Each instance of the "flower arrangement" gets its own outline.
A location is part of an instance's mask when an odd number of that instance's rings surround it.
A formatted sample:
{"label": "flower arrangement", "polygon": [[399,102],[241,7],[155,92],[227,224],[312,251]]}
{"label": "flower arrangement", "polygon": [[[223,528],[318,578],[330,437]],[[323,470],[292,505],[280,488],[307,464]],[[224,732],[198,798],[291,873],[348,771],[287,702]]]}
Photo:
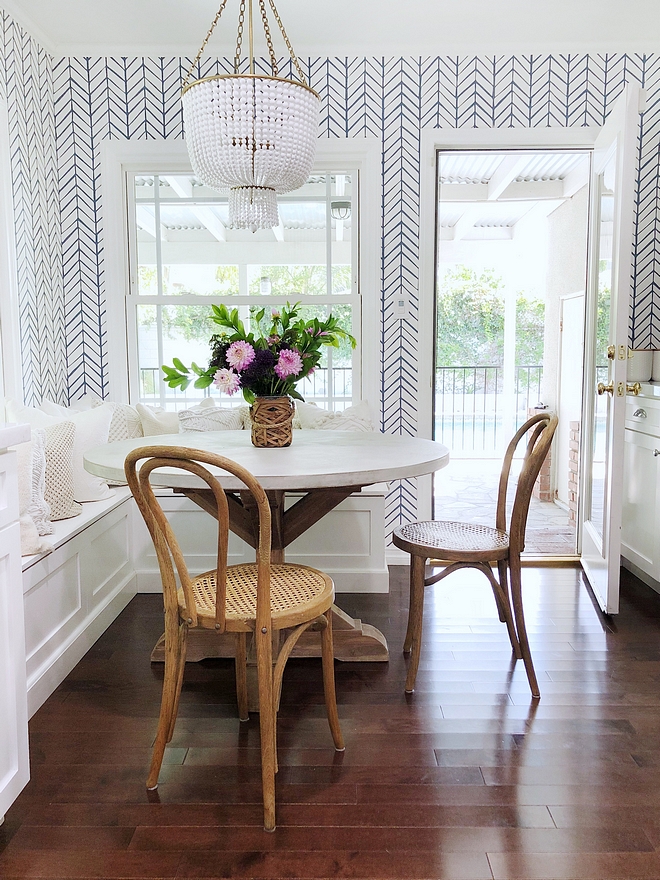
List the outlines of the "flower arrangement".
{"label": "flower arrangement", "polygon": [[355,339],[339,325],[338,319],[330,315],[324,320],[299,318],[299,303],[292,305],[288,304],[280,310],[273,308],[267,318],[265,308],[251,310],[252,323],[258,332],[247,332],[236,308],[230,311],[225,305],[212,305],[211,321],[223,328],[222,332],[213,335],[210,340],[211,356],[208,367],[202,368],[193,362],[189,369],[177,358],[173,358],[173,366],[162,366],[166,382],[170,387],[184,390],[194,381],[194,388],[205,388],[213,384],[229,395],[241,391],[246,402],[252,404],[258,396],[288,396],[304,400],[296,388],[296,383],[313,373],[321,358],[321,347],[327,345],[338,347],[341,339],[348,339],[353,349],[356,344]]}

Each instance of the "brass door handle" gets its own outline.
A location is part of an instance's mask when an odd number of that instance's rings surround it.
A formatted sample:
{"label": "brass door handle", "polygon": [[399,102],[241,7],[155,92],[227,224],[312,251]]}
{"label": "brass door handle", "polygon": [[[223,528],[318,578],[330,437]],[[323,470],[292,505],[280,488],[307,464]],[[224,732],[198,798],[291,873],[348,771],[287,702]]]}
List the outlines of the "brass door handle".
{"label": "brass door handle", "polygon": [[633,383],[627,383],[627,392],[631,393],[636,396],[640,394],[641,388],[640,382],[635,382]]}
{"label": "brass door handle", "polygon": [[599,382],[597,386],[597,394],[602,395],[606,392],[613,396],[614,392],[614,384],[613,380],[606,384]]}

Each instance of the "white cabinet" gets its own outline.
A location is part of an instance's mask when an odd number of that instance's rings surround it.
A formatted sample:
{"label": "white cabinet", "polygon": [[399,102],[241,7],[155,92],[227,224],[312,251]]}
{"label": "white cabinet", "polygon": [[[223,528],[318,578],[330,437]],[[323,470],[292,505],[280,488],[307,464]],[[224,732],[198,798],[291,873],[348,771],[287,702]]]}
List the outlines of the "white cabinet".
{"label": "white cabinet", "polygon": [[660,592],[660,400],[638,397],[627,399],[623,471],[624,475],[622,531],[622,564]]}
{"label": "white cabinet", "polygon": [[17,428],[0,428],[0,820],[29,779],[24,617],[21,565],[16,453],[7,451],[6,445],[29,439],[29,428],[25,425],[25,431],[17,433]]}

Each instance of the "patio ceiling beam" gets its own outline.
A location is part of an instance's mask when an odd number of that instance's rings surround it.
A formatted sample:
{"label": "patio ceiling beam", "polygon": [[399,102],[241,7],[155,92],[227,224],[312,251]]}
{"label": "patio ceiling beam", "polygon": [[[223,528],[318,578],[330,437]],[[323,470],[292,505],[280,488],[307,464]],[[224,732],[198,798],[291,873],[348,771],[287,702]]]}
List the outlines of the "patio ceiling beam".
{"label": "patio ceiling beam", "polygon": [[[156,231],[155,217],[148,207],[143,205],[138,205],[136,208],[136,226],[151,235],[155,240],[157,236]],[[161,223],[160,230],[160,239],[167,242],[167,234],[166,230]]]}
{"label": "patio ceiling beam", "polygon": [[[510,182],[502,194],[498,197],[498,201],[535,201],[547,199],[566,198],[565,192],[564,181],[560,179],[555,180]],[[477,184],[440,184],[439,199],[440,204],[459,204],[492,203],[489,193],[488,184],[481,183]]]}
{"label": "patio ceiling beam", "polygon": [[[223,222],[215,213],[210,206],[189,205],[190,211],[215,238],[217,241],[226,242],[226,228]],[[181,198],[189,199],[193,198],[193,189],[191,181],[185,178],[170,176],[165,176],[164,179],[174,191]]]}
{"label": "patio ceiling beam", "polygon": [[513,155],[509,156],[504,156],[490,178],[487,185],[488,189],[488,200],[493,201],[503,196],[504,192],[522,171],[529,160],[527,155]]}

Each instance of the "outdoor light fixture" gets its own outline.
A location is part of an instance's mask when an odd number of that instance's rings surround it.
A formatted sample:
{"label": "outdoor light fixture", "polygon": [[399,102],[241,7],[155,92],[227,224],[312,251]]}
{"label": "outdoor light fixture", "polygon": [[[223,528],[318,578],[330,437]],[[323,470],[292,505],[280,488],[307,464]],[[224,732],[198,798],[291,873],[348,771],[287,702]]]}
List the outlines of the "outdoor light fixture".
{"label": "outdoor light fixture", "polygon": [[[270,58],[271,75],[255,73],[252,0],[239,0],[239,14],[234,63],[234,73],[205,77],[191,81],[192,74],[227,4],[227,0],[223,0],[201,47],[183,82],[182,99],[186,143],[195,175],[205,184],[217,190],[229,192],[229,225],[236,228],[271,228],[279,225],[276,194],[290,192],[306,183],[313,165],[318,132],[319,96],[308,84],[287,35],[273,0],[258,0],[262,24]],[[280,31],[300,81],[280,77],[266,10],[267,1]],[[249,72],[241,72],[241,53],[246,16],[248,30]]]}
{"label": "outdoor light fixture", "polygon": [[346,220],[350,218],[351,214],[351,202],[346,200],[333,200],[331,203],[331,217],[336,220]]}

